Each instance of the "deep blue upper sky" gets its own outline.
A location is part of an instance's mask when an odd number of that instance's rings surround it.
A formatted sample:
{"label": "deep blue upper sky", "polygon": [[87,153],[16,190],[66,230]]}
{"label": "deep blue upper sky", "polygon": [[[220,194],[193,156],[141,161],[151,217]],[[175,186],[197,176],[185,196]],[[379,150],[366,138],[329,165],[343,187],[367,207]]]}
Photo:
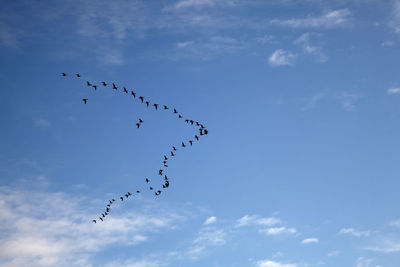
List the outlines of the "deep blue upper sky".
{"label": "deep blue upper sky", "polygon": [[[119,266],[142,267],[175,266],[300,267],[312,266],[397,267],[400,261],[400,141],[400,0],[302,0],[165,0],[161,1],[123,0],[48,1],[4,0],[0,2],[0,220],[0,266]],[[175,145],[192,137],[198,131],[175,118],[172,113],[149,109],[124,93],[100,86],[96,92],[85,81],[115,83],[159,103],[174,107],[185,116],[204,123],[211,132],[192,147],[179,151],[167,169],[172,185],[156,199],[147,189],[143,177],[156,178],[162,157]],[[103,223],[90,223],[102,212],[108,200],[140,188],[143,194],[115,204],[111,214]],[[140,117],[145,121],[138,130],[135,125]],[[76,73],[83,74],[81,79],[72,76]],[[81,98],[88,98],[85,106]]]}

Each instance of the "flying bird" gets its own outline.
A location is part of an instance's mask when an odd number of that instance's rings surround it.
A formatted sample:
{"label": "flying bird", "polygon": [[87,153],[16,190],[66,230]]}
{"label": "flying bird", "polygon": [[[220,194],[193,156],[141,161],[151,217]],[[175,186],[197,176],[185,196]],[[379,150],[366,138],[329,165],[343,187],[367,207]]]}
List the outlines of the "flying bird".
{"label": "flying bird", "polygon": [[136,193],[140,193],[139,189],[138,191],[137,189]]}
{"label": "flying bird", "polygon": [[92,85],[88,80],[87,82],[87,86],[92,86]]}
{"label": "flying bird", "polygon": [[145,179],[146,183],[149,183],[149,179],[147,178]]}
{"label": "flying bird", "polygon": [[158,104],[153,104],[153,106],[156,108],[154,109],[158,109]]}
{"label": "flying bird", "polygon": [[102,81],[103,86],[107,86],[107,83],[103,81],[103,83]]}
{"label": "flying bird", "polygon": [[140,126],[140,123],[136,123],[138,130]]}
{"label": "flying bird", "polygon": [[67,76],[67,74],[63,72],[62,75],[62,76],[66,77],[64,76]]}
{"label": "flying bird", "polygon": [[204,134],[207,135],[208,134],[208,130],[206,129],[204,129]]}
{"label": "flying bird", "polygon": [[106,212],[109,212],[110,208],[107,207],[106,210]]}
{"label": "flying bird", "polygon": [[168,159],[164,154],[164,160],[168,160]]}
{"label": "flying bird", "polygon": [[159,175],[164,175],[162,174],[163,170],[161,168],[159,171]]}
{"label": "flying bird", "polygon": [[199,122],[196,121],[195,124],[196,122],[196,126],[200,126]]}
{"label": "flying bird", "polygon": [[146,103],[147,107],[149,107],[149,103],[150,105],[149,101],[144,102]]}
{"label": "flying bird", "polygon": [[177,150],[176,147],[172,146],[173,150],[176,151]]}
{"label": "flying bird", "polygon": [[165,105],[164,106],[163,104],[164,110],[170,109]]}
{"label": "flying bird", "polygon": [[193,142],[192,140],[189,140],[190,145],[192,146]]}
{"label": "flying bird", "polygon": [[87,100],[89,100],[85,98],[81,99],[83,100],[84,104],[87,104]]}
{"label": "flying bird", "polygon": [[139,96],[139,98],[143,104],[144,98],[143,96]]}
{"label": "flying bird", "polygon": [[182,147],[186,147],[183,141],[182,143]]}
{"label": "flying bird", "polygon": [[164,164],[164,167],[168,167],[168,165]]}
{"label": "flying bird", "polygon": [[128,198],[130,196],[127,194],[125,194],[125,197]]}
{"label": "flying bird", "polygon": [[178,118],[184,118],[180,115],[178,115]]}
{"label": "flying bird", "polygon": [[132,96],[135,98],[136,98],[136,95],[134,91],[131,91]]}
{"label": "flying bird", "polygon": [[132,194],[129,192],[126,193],[130,196]]}
{"label": "flying bird", "polygon": [[194,136],[197,141],[199,140],[199,137],[196,135]]}
{"label": "flying bird", "polygon": [[151,187],[148,188],[151,190],[153,190],[153,188]]}
{"label": "flying bird", "polygon": [[120,197],[121,201],[123,201],[123,197]]}
{"label": "flying bird", "polygon": [[125,90],[122,90],[126,93],[128,93],[128,90],[124,87],[122,88]]}
{"label": "flying bird", "polygon": [[96,223],[96,220],[92,220],[92,222]]}
{"label": "flying bird", "polygon": [[97,85],[92,85],[92,86],[96,91],[97,89]]}
{"label": "flying bird", "polygon": [[101,217],[98,218],[102,221],[103,221],[103,218]]}
{"label": "flying bird", "polygon": [[192,120],[190,120],[190,122],[193,126],[194,121]]}
{"label": "flying bird", "polygon": [[143,121],[140,117],[139,119],[139,122],[142,123],[143,123]]}
{"label": "flying bird", "polygon": [[189,120],[185,120],[186,123],[189,123]]}
{"label": "flying bird", "polygon": [[177,114],[178,113],[176,109],[174,107],[174,112],[172,113]]}
{"label": "flying bird", "polygon": [[76,75],[79,79],[81,76],[80,74],[76,74]]}
{"label": "flying bird", "polygon": [[118,89],[114,83],[113,84],[113,89],[117,90]]}
{"label": "flying bird", "polygon": [[175,156],[175,155],[171,150],[171,156]]}

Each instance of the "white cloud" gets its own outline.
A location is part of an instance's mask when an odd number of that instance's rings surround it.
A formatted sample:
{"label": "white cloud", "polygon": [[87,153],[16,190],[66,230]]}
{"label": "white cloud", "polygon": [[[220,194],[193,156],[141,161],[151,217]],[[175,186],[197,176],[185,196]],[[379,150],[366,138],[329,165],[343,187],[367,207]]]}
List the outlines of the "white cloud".
{"label": "white cloud", "polygon": [[336,251],[332,251],[327,254],[329,258],[330,257],[335,257],[339,255],[340,255],[341,252],[338,250],[334,250]]}
{"label": "white cloud", "polygon": [[391,226],[400,228],[400,219],[392,221],[391,221],[389,225]]}
{"label": "white cloud", "polygon": [[380,237],[379,239],[375,240],[375,244],[370,246],[365,247],[366,251],[367,250],[384,253],[389,253],[400,252],[400,244],[399,239],[395,239],[391,236],[392,237]]}
{"label": "white cloud", "polygon": [[221,246],[226,244],[226,240],[227,234],[223,229],[219,229],[212,227],[206,227],[202,229],[201,229],[197,235],[197,236],[193,241],[193,246],[189,248],[187,252],[188,256],[193,259],[194,259],[198,258],[201,254],[205,252],[208,247],[213,246]]}
{"label": "white cloud", "polygon": [[304,111],[310,110],[316,107],[317,103],[321,101],[321,100],[327,96],[327,92],[325,90],[324,92],[320,92],[313,95],[307,98],[304,98],[306,104],[300,109]]}
{"label": "white cloud", "polygon": [[362,257],[359,257],[356,262],[356,267],[371,267],[372,261],[374,260],[370,259],[366,259]]}
{"label": "white cloud", "polygon": [[38,127],[45,128],[49,128],[51,125],[50,121],[45,119],[36,119],[35,121],[34,119],[34,124]]}
{"label": "white cloud", "polygon": [[212,217],[207,218],[205,222],[204,221],[204,225],[209,225],[215,223],[217,220],[218,219],[214,216],[210,216]]}
{"label": "white cloud", "polygon": [[281,223],[281,221],[279,218],[273,217],[259,218],[259,216],[253,215],[246,215],[237,220],[236,228],[237,227],[241,227],[250,225],[254,225],[271,226]]}
{"label": "white cloud", "polygon": [[343,235],[351,235],[355,237],[366,237],[370,236],[371,232],[372,231],[359,231],[353,228],[342,228],[338,233],[338,234]]}
{"label": "white cloud", "polygon": [[272,55],[270,56],[268,62],[269,60],[270,65],[275,67],[276,66],[293,66],[294,64],[295,55],[282,49],[277,49],[279,50],[274,51]]}
{"label": "white cloud", "polygon": [[400,94],[400,88],[390,88],[387,90],[387,94],[391,95]]}
{"label": "white cloud", "polygon": [[301,242],[301,244],[306,244],[315,243],[319,243],[319,239],[317,238],[306,238],[305,240],[304,238]]}
{"label": "white cloud", "polygon": [[193,7],[206,6],[211,6],[215,5],[215,1],[213,0],[182,0],[175,4],[174,7],[176,9],[180,9]]}
{"label": "white cloud", "polygon": [[356,108],[356,103],[361,97],[361,95],[353,93],[351,93],[344,91],[346,92],[342,92],[339,96],[339,99],[341,103],[344,110],[351,112],[355,110]]}
{"label": "white cloud", "polygon": [[92,256],[114,244],[130,246],[149,241],[149,234],[162,230],[166,231],[172,229],[174,224],[179,221],[182,217],[172,213],[159,214],[158,210],[152,215],[148,213],[128,212],[118,215],[116,211],[102,223],[93,224],[90,219],[96,216],[86,207],[91,203],[88,199],[57,192],[43,192],[18,190],[7,187],[0,187],[0,219],[2,223],[0,227],[0,256],[2,266],[75,266],[89,265]]}
{"label": "white cloud", "polygon": [[296,267],[299,265],[295,264],[284,264],[279,262],[268,260],[264,260],[266,261],[261,261],[257,262],[256,266],[259,267]]}
{"label": "white cloud", "polygon": [[392,15],[390,19],[389,20],[389,26],[393,28],[396,32],[400,32],[400,0],[394,0],[393,2]]}
{"label": "white cloud", "polygon": [[394,45],[394,42],[392,41],[385,41],[381,43],[381,46],[386,47],[390,47]]}
{"label": "white cloud", "polygon": [[299,38],[296,39],[294,43],[297,44],[301,45],[301,46],[303,50],[304,54],[312,55],[315,56],[319,63],[320,62],[326,62],[328,58],[323,52],[321,47],[313,45],[311,45],[311,36],[315,35],[316,34],[306,33],[302,34]]}
{"label": "white cloud", "polygon": [[260,230],[260,232],[264,233],[268,235],[275,235],[286,234],[290,234],[292,235],[297,233],[297,230],[294,228],[288,228],[281,226],[283,227],[276,227],[268,228]]}
{"label": "white cloud", "polygon": [[351,16],[351,12],[347,9],[340,9],[325,13],[318,17],[310,17],[298,19],[291,19],[285,20],[275,19],[271,21],[271,24],[280,26],[284,26],[296,28],[305,27],[325,27],[327,28],[341,26],[345,25],[350,20]]}
{"label": "white cloud", "polygon": [[178,48],[183,48],[193,44],[193,41],[187,41],[185,42],[179,42],[176,44]]}

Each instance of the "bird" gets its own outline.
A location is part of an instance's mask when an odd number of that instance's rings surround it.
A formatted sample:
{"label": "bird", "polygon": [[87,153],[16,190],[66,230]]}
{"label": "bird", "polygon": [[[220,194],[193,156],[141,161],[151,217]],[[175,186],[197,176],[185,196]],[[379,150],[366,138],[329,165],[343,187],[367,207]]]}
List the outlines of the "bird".
{"label": "bird", "polygon": [[131,91],[132,96],[135,98],[136,98],[136,95],[134,91]]}
{"label": "bird", "polygon": [[138,191],[137,189],[136,193],[140,193],[139,189]]}
{"label": "bird", "polygon": [[146,183],[149,183],[149,179],[147,178],[145,179]]}
{"label": "bird", "polygon": [[92,222],[96,223],[96,220],[92,220]]}
{"label": "bird", "polygon": [[151,187],[148,188],[151,190],[153,190],[153,188]]}
{"label": "bird", "polygon": [[162,186],[165,190],[166,187],[167,186],[163,184]]}
{"label": "bird", "polygon": [[186,123],[189,123],[189,120],[185,120]]}
{"label": "bird", "polygon": [[164,167],[168,167],[168,165],[164,164]]}
{"label": "bird", "polygon": [[144,98],[143,96],[139,96],[139,98],[143,104]]}
{"label": "bird", "polygon": [[163,164],[166,164],[168,162],[165,160],[164,159]]}
{"label": "bird", "polygon": [[170,109],[165,105],[164,106],[163,104],[164,110]]}
{"label": "bird", "polygon": [[158,104],[153,104],[153,106],[156,108],[154,109],[158,109]]}
{"label": "bird", "polygon": [[164,154],[164,160],[168,160],[168,159]]}
{"label": "bird", "polygon": [[174,107],[174,112],[172,113],[177,114],[178,113],[176,109]]}
{"label": "bird", "polygon": [[107,203],[107,207],[110,207],[112,205],[108,204]]}
{"label": "bird", "polygon": [[120,197],[121,201],[123,201],[123,197]]}
{"label": "bird", "polygon": [[81,76],[80,74],[76,74],[76,75],[79,79]]}
{"label": "bird", "polygon": [[125,194],[125,197],[128,198],[130,196],[127,194]]}
{"label": "bird", "polygon": [[81,99],[83,100],[84,104],[87,104],[87,100],[89,100],[85,98]]}
{"label": "bird", "polygon": [[108,208],[106,208],[106,212],[109,212],[110,209]]}
{"label": "bird", "polygon": [[193,126],[194,121],[192,120],[190,120],[190,122]]}
{"label": "bird", "polygon": [[130,196],[132,194],[129,192],[126,193]]}
{"label": "bird", "polygon": [[192,146],[193,142],[192,140],[189,140],[190,145]]}
{"label": "bird", "polygon": [[195,124],[196,122],[196,126],[200,126],[199,122],[196,121]]}
{"label": "bird", "polygon": [[101,213],[103,214],[101,214],[104,219],[105,215],[106,214]]}
{"label": "bird", "polygon": [[144,102],[146,103],[147,107],[149,107],[149,103],[150,105],[149,101]]}
{"label": "bird", "polygon": [[204,125],[202,124],[199,125],[201,126],[199,127],[204,128]]}
{"label": "bird", "polygon": [[112,202],[113,201],[109,200],[109,203],[112,204]]}
{"label": "bird", "polygon": [[92,86],[92,85],[88,80],[87,82],[87,86]]}
{"label": "bird", "polygon": [[143,123],[143,121],[140,117],[139,119],[139,122],[142,123]]}
{"label": "bird", "polygon": [[126,93],[128,93],[128,90],[124,87],[122,88],[125,90],[122,90]]}
{"label": "bird", "polygon": [[208,130],[206,129],[204,129],[204,134],[207,135],[208,134]]}
{"label": "bird", "polygon": [[182,147],[186,147],[183,141],[182,143]]}
{"label": "bird", "polygon": [[159,171],[159,175],[164,175],[162,174],[163,170],[161,168]]}
{"label": "bird", "polygon": [[66,77],[64,76],[67,76],[67,74],[63,72],[62,75],[62,76]]}
{"label": "bird", "polygon": [[96,91],[97,89],[97,85],[92,85],[92,86]]}
{"label": "bird", "polygon": [[168,178],[167,175],[164,175],[164,178],[167,182]]}
{"label": "bird", "polygon": [[103,86],[107,86],[107,83],[103,81],[103,83],[102,81]]}
{"label": "bird", "polygon": [[101,217],[98,218],[102,221],[103,221],[103,218]]}
{"label": "bird", "polygon": [[196,135],[194,136],[197,141],[199,140],[199,137]]}
{"label": "bird", "polygon": [[178,118],[184,118],[180,115],[178,115]]}
{"label": "bird", "polygon": [[172,146],[173,150],[176,151],[177,150],[176,147]]}
{"label": "bird", "polygon": [[138,129],[140,127],[140,123],[136,123]]}
{"label": "bird", "polygon": [[115,202],[117,200],[113,199],[112,198],[112,202]]}
{"label": "bird", "polygon": [[175,156],[175,155],[171,150],[171,156]]}
{"label": "bird", "polygon": [[205,134],[203,134],[203,129],[201,128],[202,129],[198,129],[200,130],[200,134],[201,136]]}
{"label": "bird", "polygon": [[113,84],[113,89],[117,90],[118,89],[114,83]]}

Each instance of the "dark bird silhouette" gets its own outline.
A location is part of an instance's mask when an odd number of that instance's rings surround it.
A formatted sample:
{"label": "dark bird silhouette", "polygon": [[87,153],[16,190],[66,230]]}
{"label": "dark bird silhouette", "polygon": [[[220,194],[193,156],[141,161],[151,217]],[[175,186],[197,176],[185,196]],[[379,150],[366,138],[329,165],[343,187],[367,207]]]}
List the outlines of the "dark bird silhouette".
{"label": "dark bird silhouette", "polygon": [[150,180],[147,178],[145,179],[146,183],[149,183]]}
{"label": "dark bird silhouette", "polygon": [[149,107],[149,103],[150,105],[149,101],[144,102],[146,103],[147,107]]}
{"label": "dark bird silhouette", "polygon": [[121,201],[123,201],[123,197],[120,197]]}
{"label": "dark bird silhouette", "polygon": [[180,115],[178,115],[178,118],[184,118]]}
{"label": "dark bird silhouette", "polygon": [[192,120],[190,120],[191,125],[195,124],[194,123],[194,121]]}
{"label": "dark bird silhouette", "polygon": [[135,98],[136,98],[136,95],[134,91],[131,91],[132,96]]}
{"label": "dark bird silhouette", "polygon": [[164,159],[163,164],[166,164],[168,162],[165,160]]}
{"label": "dark bird silhouette", "polygon": [[200,130],[200,134],[201,136],[205,134],[203,134],[203,129],[201,128],[202,129],[198,129]]}
{"label": "dark bird silhouette", "polygon": [[92,220],[92,222],[96,223],[96,220]]}
{"label": "dark bird silhouette", "polygon": [[84,104],[87,104],[87,100],[89,100],[85,98],[81,99],[83,100]]}
{"label": "dark bird silhouette", "polygon": [[204,134],[207,135],[208,134],[208,130],[206,129],[204,129]]}
{"label": "dark bird silhouette", "polygon": [[125,194],[125,197],[128,198],[130,196],[127,194]]}
{"label": "dark bird silhouette", "polygon": [[167,175],[164,175],[164,178],[167,182],[168,178]]}
{"label": "dark bird silhouette", "polygon": [[189,123],[189,120],[185,120],[186,123]]}
{"label": "dark bird silhouette", "polygon": [[105,214],[102,213],[102,217],[105,218]]}
{"label": "dark bird silhouette", "polygon": [[132,194],[129,192],[126,193],[130,196]]}
{"label": "dark bird silhouette", "polygon": [[197,141],[199,140],[199,137],[196,135],[194,136]]}
{"label": "dark bird silhouette", "polygon": [[159,175],[164,175],[162,174],[163,170],[161,168],[159,171]]}
{"label": "dark bird silhouette", "polygon": [[106,210],[106,212],[109,212],[110,208],[107,207]]}
{"label": "dark bird silhouette", "polygon": [[139,189],[138,191],[137,189],[136,193],[140,193]]}
{"label": "dark bird silhouette", "polygon": [[175,148],[177,147],[172,146],[174,147],[172,147],[174,151],[178,150]]}
{"label": "dark bird silhouette", "polygon": [[192,140],[189,140],[190,145],[192,146],[193,142]]}
{"label": "dark bird silhouette", "polygon": [[196,121],[195,124],[196,122],[196,126],[200,126],[199,122]]}
{"label": "dark bird silhouette", "polygon": [[164,164],[164,167],[168,167],[168,165]]}
{"label": "dark bird silhouette", "polygon": [[122,88],[125,90],[122,90],[126,93],[128,93],[128,90],[124,87]]}
{"label": "dark bird silhouette", "polygon": [[164,110],[170,109],[165,105],[164,106],[163,104]]}
{"label": "dark bird silhouette", "polygon": [[67,76],[67,74],[63,72],[62,75],[62,76],[66,77],[64,76]]}
{"label": "dark bird silhouette", "polygon": [[143,121],[140,117],[139,119],[139,122],[142,123],[143,123]]}
{"label": "dark bird silhouette", "polygon": [[107,204],[107,207],[110,207],[111,205],[112,204]]}
{"label": "dark bird silhouette", "polygon": [[138,129],[140,127],[140,123],[136,123]]}
{"label": "dark bird silhouette", "polygon": [[107,86],[107,83],[103,81],[103,83],[102,81],[103,86]]}
{"label": "dark bird silhouette", "polygon": [[113,199],[112,198],[112,202],[115,202],[117,200]]}
{"label": "dark bird silhouette", "polygon": [[103,218],[101,217],[98,218],[102,221],[103,221]]}
{"label": "dark bird silhouette", "polygon": [[171,150],[171,156],[175,156],[175,155]]}
{"label": "dark bird silhouette", "polygon": [[76,74],[76,75],[79,79],[81,76],[80,74]]}
{"label": "dark bird silhouette", "polygon": [[143,96],[139,96],[139,98],[143,104],[144,98]]}
{"label": "dark bird silhouette", "polygon": [[97,85],[92,85],[92,86],[96,91],[97,89]]}
{"label": "dark bird silhouette", "polygon": [[148,188],[151,190],[153,190],[153,188],[151,187]]}
{"label": "dark bird silhouette", "polygon": [[164,154],[164,160],[168,160],[168,159]]}
{"label": "dark bird silhouette", "polygon": [[178,113],[176,109],[174,107],[174,112],[172,113],[177,114]]}
{"label": "dark bird silhouette", "polygon": [[110,199],[109,202],[111,205],[113,203]]}
{"label": "dark bird silhouette", "polygon": [[165,189],[166,187],[167,186],[163,184],[162,187],[163,188]]}
{"label": "dark bird silhouette", "polygon": [[153,104],[153,106],[156,108],[154,109],[158,109],[158,104]]}
{"label": "dark bird silhouette", "polygon": [[183,143],[185,142],[182,142],[182,147],[186,147],[187,146]]}
{"label": "dark bird silhouette", "polygon": [[117,90],[118,89],[114,83],[113,84],[113,89]]}
{"label": "dark bird silhouette", "polygon": [[201,123],[200,126],[203,130],[204,126],[203,123],[202,125]]}
{"label": "dark bird silhouette", "polygon": [[88,80],[87,82],[87,86],[92,86],[92,85]]}

